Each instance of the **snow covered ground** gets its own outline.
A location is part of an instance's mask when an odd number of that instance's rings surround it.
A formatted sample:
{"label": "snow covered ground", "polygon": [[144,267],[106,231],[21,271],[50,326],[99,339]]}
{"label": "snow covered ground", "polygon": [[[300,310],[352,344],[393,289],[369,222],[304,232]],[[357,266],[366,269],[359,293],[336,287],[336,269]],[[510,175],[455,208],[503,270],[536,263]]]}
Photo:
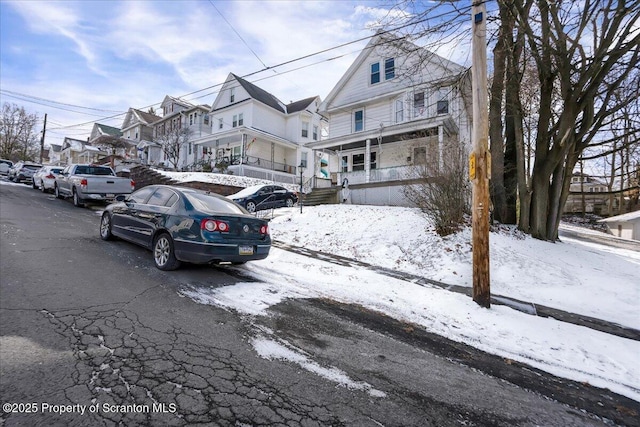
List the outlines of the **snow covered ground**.
{"label": "snow covered ground", "polygon": [[[525,363],[559,376],[605,388],[640,401],[640,343],[556,320],[527,315],[504,306],[483,309],[466,296],[387,277],[362,268],[345,267],[274,248],[266,260],[247,264],[243,269],[258,280],[217,289],[197,288],[186,289],[182,293],[197,301],[233,309],[248,316],[269,316],[268,308],[288,298],[328,298],[347,303],[354,303],[421,326],[429,331],[503,357]],[[549,243],[535,240],[507,227],[491,234],[491,289],[493,293],[583,314],[640,329],[640,253],[566,239],[560,243]],[[435,233],[432,226],[417,209],[350,205],[325,205],[316,207],[293,208],[276,210],[270,225],[273,238],[290,244],[354,258],[372,264],[404,271],[456,285],[471,286],[471,231],[467,229],[442,239]],[[270,354],[305,366],[297,356],[284,356],[287,343],[272,341],[272,351],[265,350],[269,336],[257,339],[259,355]]]}

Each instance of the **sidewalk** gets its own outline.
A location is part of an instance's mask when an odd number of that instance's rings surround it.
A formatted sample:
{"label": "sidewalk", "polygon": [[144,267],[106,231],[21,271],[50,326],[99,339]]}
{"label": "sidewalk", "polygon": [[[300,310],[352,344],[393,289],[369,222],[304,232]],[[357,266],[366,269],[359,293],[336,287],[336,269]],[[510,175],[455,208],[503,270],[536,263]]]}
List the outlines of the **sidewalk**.
{"label": "sidewalk", "polygon": [[[624,338],[640,341],[640,330],[626,327],[604,320],[565,311],[537,304],[499,295],[492,295],[491,304],[503,305],[527,314],[541,317],[550,318],[577,325]],[[347,267],[356,267],[365,268],[380,274],[428,287],[434,287],[466,295],[472,298],[472,288],[456,285],[451,285],[412,274],[381,267],[370,264],[350,258],[326,253],[301,247],[290,245],[280,241],[272,240],[273,246],[287,251]]]}

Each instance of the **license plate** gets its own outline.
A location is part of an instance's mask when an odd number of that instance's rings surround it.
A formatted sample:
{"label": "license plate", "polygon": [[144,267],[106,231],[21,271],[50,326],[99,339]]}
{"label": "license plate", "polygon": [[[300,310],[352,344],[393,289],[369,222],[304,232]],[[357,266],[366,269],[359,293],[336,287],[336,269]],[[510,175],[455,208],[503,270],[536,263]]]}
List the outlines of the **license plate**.
{"label": "license plate", "polygon": [[254,250],[253,246],[240,246],[239,249],[239,255],[253,255],[254,251]]}
{"label": "license plate", "polygon": [[106,197],[109,198],[114,198],[115,196],[115,194],[106,194]]}

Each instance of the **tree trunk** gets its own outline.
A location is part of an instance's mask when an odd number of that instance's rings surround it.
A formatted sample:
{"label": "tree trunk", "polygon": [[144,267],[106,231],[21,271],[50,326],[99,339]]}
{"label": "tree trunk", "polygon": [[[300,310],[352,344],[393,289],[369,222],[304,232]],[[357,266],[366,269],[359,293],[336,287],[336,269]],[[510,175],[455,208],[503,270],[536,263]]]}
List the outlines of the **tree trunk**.
{"label": "tree trunk", "polygon": [[493,51],[494,55],[493,61],[494,71],[490,92],[489,115],[489,130],[491,161],[491,169],[490,192],[493,209],[493,218],[499,222],[504,223],[506,218],[506,200],[504,182],[504,150],[502,112],[505,81],[507,46],[507,39],[511,37],[509,25],[511,21],[504,1],[500,0],[498,4],[500,9],[501,24],[497,41]]}

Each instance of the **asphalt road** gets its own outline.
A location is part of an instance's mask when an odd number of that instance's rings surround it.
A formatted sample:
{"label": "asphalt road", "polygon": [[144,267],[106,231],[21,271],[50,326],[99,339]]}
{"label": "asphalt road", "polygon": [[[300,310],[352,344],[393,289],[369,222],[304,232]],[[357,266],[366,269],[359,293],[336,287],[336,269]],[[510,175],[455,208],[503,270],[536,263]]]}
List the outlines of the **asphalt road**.
{"label": "asphalt road", "polygon": [[[0,402],[0,426],[158,426],[207,425],[218,426],[560,426],[637,425],[637,402],[600,390],[556,378],[449,341],[360,308],[325,300],[288,301],[272,308],[272,316],[256,318],[197,303],[180,295],[180,289],[195,284],[218,288],[246,280],[240,268],[190,266],[174,272],[161,272],[155,268],[149,252],[124,242],[102,242],[98,236],[99,215],[95,210],[74,208],[72,204],[21,186],[0,183]],[[250,342],[261,335],[302,348],[315,367],[340,372],[365,387],[344,387],[293,362],[260,358]]]}

